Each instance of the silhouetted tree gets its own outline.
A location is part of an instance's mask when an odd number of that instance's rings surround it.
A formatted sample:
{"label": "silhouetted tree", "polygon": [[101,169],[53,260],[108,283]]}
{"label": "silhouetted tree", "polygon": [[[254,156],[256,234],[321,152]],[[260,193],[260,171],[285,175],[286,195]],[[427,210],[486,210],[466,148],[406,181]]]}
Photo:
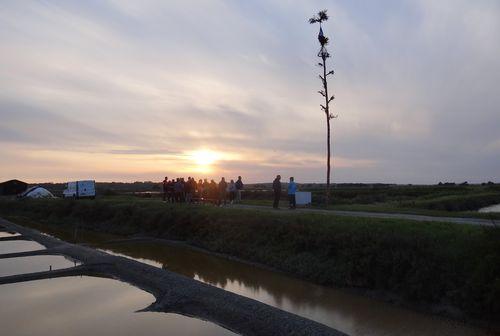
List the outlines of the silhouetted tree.
{"label": "silhouetted tree", "polygon": [[325,114],[327,126],[327,173],[326,196],[325,200],[327,205],[329,204],[330,196],[330,183],[331,167],[330,163],[331,159],[331,128],[330,123],[332,119],[337,118],[330,111],[330,104],[334,99],[334,95],[329,96],[328,91],[328,77],[334,74],[333,70],[328,71],[326,63],[327,59],[331,57],[326,48],[330,39],[324,35],[322,28],[322,23],[328,20],[327,10],[323,10],[308,20],[310,24],[320,23],[320,29],[318,39],[321,47],[317,56],[321,58],[322,62],[318,63],[318,66],[322,67],[324,73],[318,77],[322,80],[323,90],[318,91],[325,99],[325,104],[320,105]]}

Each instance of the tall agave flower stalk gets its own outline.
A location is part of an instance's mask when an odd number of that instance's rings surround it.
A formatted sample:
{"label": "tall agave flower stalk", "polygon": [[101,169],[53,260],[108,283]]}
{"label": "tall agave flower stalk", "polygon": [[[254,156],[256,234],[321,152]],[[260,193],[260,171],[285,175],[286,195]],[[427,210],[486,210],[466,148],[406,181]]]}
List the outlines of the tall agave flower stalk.
{"label": "tall agave flower stalk", "polygon": [[318,38],[321,47],[317,55],[323,61],[317,64],[322,67],[323,73],[319,75],[323,88],[324,89],[317,92],[324,97],[325,103],[320,105],[322,110],[324,113],[326,118],[327,132],[327,178],[325,200],[327,206],[330,201],[330,187],[331,165],[331,120],[337,117],[330,112],[330,106],[335,97],[332,94],[330,97],[328,90],[328,77],[334,75],[334,70],[327,70],[327,65],[326,63],[327,59],[331,57],[326,47],[330,39],[323,34],[322,23],[328,20],[327,10],[323,10],[308,20],[310,24],[314,24],[319,23],[320,27]]}

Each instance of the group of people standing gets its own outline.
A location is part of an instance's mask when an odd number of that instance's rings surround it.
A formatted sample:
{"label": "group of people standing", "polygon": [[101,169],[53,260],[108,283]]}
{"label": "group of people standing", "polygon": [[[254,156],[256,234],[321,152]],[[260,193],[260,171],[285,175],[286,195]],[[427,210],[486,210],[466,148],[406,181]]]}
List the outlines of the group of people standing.
{"label": "group of people standing", "polygon": [[218,184],[212,179],[209,183],[207,179],[196,181],[193,177],[188,177],[187,181],[183,178],[178,178],[170,180],[166,176],[162,183],[163,187],[163,201],[171,203],[191,203],[203,201],[209,201],[217,204],[218,205],[225,205],[228,201],[232,204],[241,202],[241,192],[244,187],[241,176],[240,175],[236,181],[232,180],[228,183],[223,176]]}
{"label": "group of people standing", "polygon": [[[294,180],[294,177],[290,177],[287,189],[289,204],[290,209],[296,209],[296,199],[297,185]],[[273,208],[278,210],[281,196],[282,187],[281,182],[281,176],[277,175],[273,182],[273,186],[272,184],[274,195]]]}
{"label": "group of people standing", "polygon": [[[163,187],[163,201],[171,203],[182,203],[211,202],[221,206],[226,205],[228,201],[232,204],[235,203],[241,203],[241,193],[244,187],[241,176],[239,176],[235,182],[232,178],[228,184],[224,177],[217,183],[212,179],[209,183],[207,179],[196,181],[193,177],[188,177],[186,181],[183,177],[170,180],[166,176],[162,183]],[[290,177],[287,187],[287,191],[290,209],[296,209],[296,199],[297,185],[294,180],[294,177]],[[274,194],[273,208],[278,209],[282,191],[281,176],[277,175],[273,182],[272,186]]]}

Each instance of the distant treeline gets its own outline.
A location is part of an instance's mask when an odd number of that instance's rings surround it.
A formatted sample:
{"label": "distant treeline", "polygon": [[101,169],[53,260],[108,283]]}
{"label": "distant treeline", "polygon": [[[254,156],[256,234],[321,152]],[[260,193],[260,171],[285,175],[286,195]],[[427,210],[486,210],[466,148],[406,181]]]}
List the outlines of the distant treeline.
{"label": "distant treeline", "polygon": [[[453,182],[440,182],[436,185],[424,185],[402,184],[370,183],[344,183],[332,184],[334,190],[341,192],[346,189],[356,189],[379,190],[387,189],[394,190],[404,190],[403,193],[407,193],[410,188],[414,194],[416,190],[430,190],[427,188],[438,187],[442,188],[447,187],[480,186],[478,184],[474,185],[467,182],[457,184]],[[123,193],[142,192],[161,191],[161,182],[145,181],[138,181],[136,182],[96,182],[96,188],[98,192],[108,192]],[[29,186],[41,186],[56,194],[61,194],[66,187],[66,183],[34,183]],[[299,189],[307,191],[323,191],[326,185],[321,183],[299,183]],[[259,190],[272,190],[272,182],[267,183],[261,183],[245,184],[245,189],[254,191]],[[490,181],[480,184],[482,186],[496,186],[500,188],[500,184],[496,184]],[[401,193],[401,191],[396,191],[396,193]],[[286,186],[286,182],[282,185]]]}

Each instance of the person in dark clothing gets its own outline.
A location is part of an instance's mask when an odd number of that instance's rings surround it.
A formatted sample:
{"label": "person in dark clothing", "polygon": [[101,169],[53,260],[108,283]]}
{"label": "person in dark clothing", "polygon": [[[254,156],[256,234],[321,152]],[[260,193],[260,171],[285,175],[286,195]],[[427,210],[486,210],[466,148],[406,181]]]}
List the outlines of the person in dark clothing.
{"label": "person in dark clothing", "polygon": [[242,191],[244,186],[242,181],[242,177],[240,176],[238,176],[238,178],[235,184],[236,188],[236,198],[235,203],[241,203],[241,191]]}
{"label": "person in dark clothing", "polygon": [[296,207],[296,199],[297,185],[294,180],[294,177],[290,177],[290,181],[288,185],[288,191],[289,205],[290,209],[295,209]]}
{"label": "person in dark clothing", "polygon": [[191,196],[190,199],[190,203],[194,203],[194,199],[196,195],[197,191],[197,184],[194,177],[192,178],[191,179],[189,183],[190,185]]}
{"label": "person in dark clothing", "polygon": [[204,179],[203,184],[203,191],[202,195],[203,199],[208,199],[210,194],[210,184],[207,179]]}
{"label": "person in dark clothing", "polygon": [[177,180],[174,186],[175,192],[175,202],[179,203],[183,202],[184,194],[184,185],[183,181],[179,178],[177,178]]}
{"label": "person in dark clothing", "polygon": [[218,187],[216,182],[212,179],[209,185],[209,198],[215,203],[218,198]]}
{"label": "person in dark clothing", "polygon": [[186,180],[183,178],[181,178],[182,190],[181,203],[185,203],[186,201],[186,192],[188,188],[188,184]]}
{"label": "person in dark clothing", "polygon": [[282,176],[278,175],[277,176],[273,182],[274,199],[273,206],[274,209],[278,209],[279,208],[279,204],[281,193],[281,181],[280,183],[281,177]]}
{"label": "person in dark clothing", "polygon": [[163,191],[163,202],[166,202],[168,194],[168,183],[169,185],[168,177],[165,177],[162,183]]}
{"label": "person in dark clothing", "polygon": [[235,181],[231,179],[230,183],[228,185],[227,190],[229,194],[229,198],[230,204],[233,204],[236,197],[236,193],[237,191]]}
{"label": "person in dark clothing", "polygon": [[203,198],[204,187],[202,179],[199,179],[198,183],[197,184],[197,188],[196,186],[197,192],[196,197],[199,203],[200,202],[201,202]]}
{"label": "person in dark clothing", "polygon": [[188,177],[187,181],[185,181],[184,188],[185,196],[185,200],[187,203],[191,203],[192,196],[193,194],[191,181],[191,177]]}
{"label": "person in dark clothing", "polygon": [[172,179],[168,184],[168,199],[170,203],[175,203],[175,183],[176,183],[175,179]]}
{"label": "person in dark clothing", "polygon": [[218,205],[221,206],[223,202],[223,205],[226,205],[227,197],[227,182],[226,182],[224,177],[222,177],[221,180],[218,185]]}

